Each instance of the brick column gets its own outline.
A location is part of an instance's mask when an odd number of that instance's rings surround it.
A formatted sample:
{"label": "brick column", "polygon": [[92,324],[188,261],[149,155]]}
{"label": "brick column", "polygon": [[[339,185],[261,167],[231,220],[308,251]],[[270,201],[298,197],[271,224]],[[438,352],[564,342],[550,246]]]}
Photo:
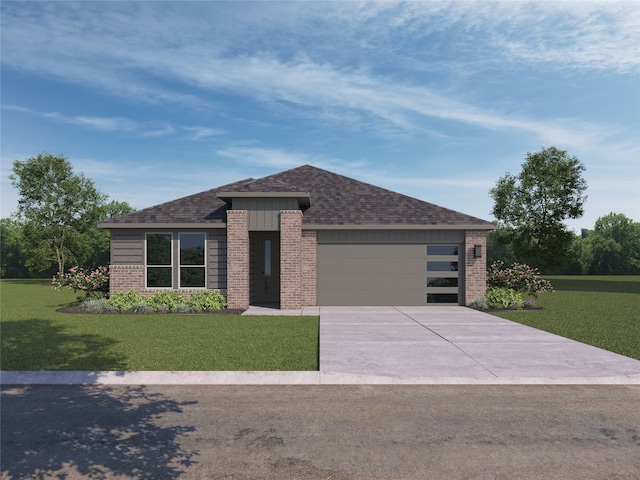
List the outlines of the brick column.
{"label": "brick column", "polygon": [[298,309],[302,307],[301,296],[301,264],[302,257],[301,253],[302,235],[302,212],[298,210],[282,210],[280,213],[280,244],[281,248],[280,257],[280,309]]}
{"label": "brick column", "polygon": [[250,273],[248,215],[248,211],[244,210],[227,210],[227,298],[228,308],[233,309],[245,309],[249,307],[250,299]]}
{"label": "brick column", "polygon": [[302,306],[315,306],[317,302],[317,231],[303,231],[302,236],[301,255],[302,253],[301,264],[301,298]]}
{"label": "brick column", "polygon": [[[465,260],[465,278],[464,305],[468,305],[471,301],[485,297],[486,293],[486,231],[465,231],[464,256]],[[482,258],[475,258],[475,245],[481,245],[482,249]]]}

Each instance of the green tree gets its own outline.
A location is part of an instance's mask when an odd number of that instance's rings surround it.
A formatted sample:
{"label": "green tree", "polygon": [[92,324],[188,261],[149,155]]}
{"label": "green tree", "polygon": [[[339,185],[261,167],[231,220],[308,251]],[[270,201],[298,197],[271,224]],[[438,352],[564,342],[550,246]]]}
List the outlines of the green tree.
{"label": "green tree", "polygon": [[78,265],[91,254],[91,244],[89,232],[100,219],[107,196],[97,190],[92,181],[84,177],[82,173],[74,174],[72,166],[66,157],[44,153],[23,161],[15,161],[13,165],[13,174],[9,177],[13,186],[19,190],[18,210],[16,216],[23,227],[21,247],[26,259],[27,267],[39,271],[43,271],[56,264],[59,272],[63,272],[68,260]]}
{"label": "green tree", "polygon": [[27,278],[31,276],[30,272],[26,266],[26,259],[21,249],[22,227],[15,219],[7,218],[2,218],[0,221],[0,276],[6,278]]}
{"label": "green tree", "polygon": [[566,151],[551,147],[534,153],[527,153],[521,172],[517,177],[508,173],[497,181],[496,186],[489,191],[494,201],[492,213],[509,232],[508,242],[517,260],[547,271],[557,269],[570,261],[570,249],[574,236],[563,222],[568,219],[580,218],[584,212],[583,206],[586,199],[583,194],[586,189],[586,182],[582,177],[585,168],[576,157],[570,157]]}
{"label": "green tree", "polygon": [[510,266],[514,263],[513,254],[509,242],[510,230],[498,224],[498,227],[494,230],[487,232],[487,265],[491,265],[498,261],[502,261],[505,265]]}
{"label": "green tree", "polygon": [[623,214],[611,213],[598,219],[589,237],[592,258],[589,273],[594,274],[610,274],[629,275],[640,274],[640,222],[634,222]]}
{"label": "green tree", "polygon": [[[93,269],[109,263],[110,259],[110,231],[105,229],[99,229],[96,224],[91,226],[88,232],[90,238],[91,250],[91,254],[84,262],[85,266]],[[133,212],[135,210],[126,202],[121,202],[113,200],[101,207],[101,213],[99,221],[104,221],[115,217]]]}

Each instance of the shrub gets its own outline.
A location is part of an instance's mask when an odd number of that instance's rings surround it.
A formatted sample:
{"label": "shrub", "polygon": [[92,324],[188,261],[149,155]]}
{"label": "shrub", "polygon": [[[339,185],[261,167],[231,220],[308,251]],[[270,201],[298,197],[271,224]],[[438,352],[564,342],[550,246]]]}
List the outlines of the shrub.
{"label": "shrub", "polygon": [[495,289],[501,288],[512,289],[524,295],[531,295],[536,298],[541,293],[554,291],[550,281],[541,278],[538,270],[529,266],[524,264],[514,263],[511,268],[504,268],[504,263],[501,261],[496,261],[490,266],[487,276],[487,287]]}
{"label": "shrub", "polygon": [[148,304],[153,308],[160,311],[160,307],[165,307],[165,309],[170,311],[174,310],[177,305],[185,303],[185,300],[181,293],[175,290],[162,290],[155,293],[152,297],[148,299]]}
{"label": "shrub", "polygon": [[174,307],[172,311],[176,313],[189,313],[193,311],[193,307],[189,304],[185,303],[180,303]]}
{"label": "shrub", "polygon": [[59,289],[64,286],[69,288],[76,292],[81,291],[85,293],[85,297],[90,298],[94,298],[107,297],[109,290],[109,270],[106,266],[101,266],[92,271],[86,270],[80,267],[74,267],[70,268],[68,273],[58,273],[52,279],[52,283],[55,289]]}
{"label": "shrub", "polygon": [[141,302],[136,302],[132,303],[130,310],[131,312],[138,313],[145,313],[150,311],[153,309],[145,302],[147,301],[139,301]]}
{"label": "shrub", "polygon": [[104,303],[110,311],[116,310],[117,311],[126,311],[131,310],[133,304],[138,303],[144,303],[144,299],[138,291],[130,290],[126,292],[120,292],[113,295]]}
{"label": "shrub", "polygon": [[97,299],[93,299],[87,300],[83,302],[83,306],[86,311],[90,313],[99,313],[105,308],[106,298],[99,298]]}
{"label": "shrub", "polygon": [[476,299],[470,302],[468,306],[473,309],[485,311],[489,308],[485,299],[483,298],[481,299]]}
{"label": "shrub", "polygon": [[191,295],[188,302],[196,311],[209,311],[220,310],[226,307],[226,300],[223,295],[218,292],[208,290],[206,291],[198,292]]}
{"label": "shrub", "polygon": [[525,300],[523,306],[524,309],[530,309],[535,308],[535,300],[531,298],[529,298]]}
{"label": "shrub", "polygon": [[524,303],[521,294],[510,288],[492,288],[487,291],[486,303],[491,308],[522,308]]}

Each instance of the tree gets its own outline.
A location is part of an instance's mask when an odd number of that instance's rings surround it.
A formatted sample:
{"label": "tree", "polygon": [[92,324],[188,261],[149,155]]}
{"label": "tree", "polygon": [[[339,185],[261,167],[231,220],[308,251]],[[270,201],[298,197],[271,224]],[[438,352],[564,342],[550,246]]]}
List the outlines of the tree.
{"label": "tree", "polygon": [[0,276],[6,278],[27,278],[31,276],[29,271],[26,266],[26,259],[21,249],[22,226],[16,220],[8,218],[2,218],[0,221]]}
{"label": "tree", "polygon": [[584,214],[583,206],[586,199],[583,194],[586,189],[586,182],[582,177],[585,168],[576,157],[569,157],[566,151],[552,147],[533,153],[528,152],[520,174],[516,177],[508,173],[497,181],[496,186],[489,192],[495,202],[492,213],[511,234],[505,237],[506,242],[510,245],[515,257],[520,261],[547,271],[559,268],[570,260],[569,252],[573,239],[573,235],[563,222],[568,219],[580,218]]}
{"label": "tree", "polygon": [[496,229],[487,232],[486,246],[487,258],[487,265],[491,265],[499,260],[508,266],[510,266],[514,263],[513,254],[508,243],[508,238],[510,234],[509,230],[499,224]]}
{"label": "tree", "polygon": [[23,227],[21,248],[26,258],[27,266],[38,271],[43,271],[56,263],[59,272],[63,272],[68,260],[78,264],[91,254],[91,243],[88,233],[100,219],[107,196],[98,191],[91,180],[85,178],[83,174],[74,174],[72,166],[64,156],[55,156],[44,153],[23,161],[15,161],[13,165],[13,174],[9,177],[13,185],[19,192],[17,219]]}
{"label": "tree", "polygon": [[[91,254],[84,262],[85,266],[94,269],[100,266],[105,265],[110,261],[110,234],[109,230],[103,229],[99,229],[95,223],[90,229],[88,233],[91,240]],[[103,206],[99,221],[104,221],[108,219],[133,212],[135,210],[126,202],[121,202],[113,200]]]}
{"label": "tree", "polygon": [[634,221],[622,214],[611,213],[596,220],[594,228],[589,237],[592,259],[589,274],[608,274],[631,275],[640,274],[640,223]]}

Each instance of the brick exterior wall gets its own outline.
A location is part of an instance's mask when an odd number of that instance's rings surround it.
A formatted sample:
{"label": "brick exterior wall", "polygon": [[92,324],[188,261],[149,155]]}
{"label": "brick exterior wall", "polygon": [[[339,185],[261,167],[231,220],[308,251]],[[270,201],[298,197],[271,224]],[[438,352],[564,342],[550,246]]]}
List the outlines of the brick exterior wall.
{"label": "brick exterior wall", "polygon": [[227,296],[228,308],[233,309],[245,309],[249,307],[250,301],[250,251],[248,221],[249,223],[248,211],[244,210],[227,210]]}
{"label": "brick exterior wall", "polygon": [[[110,289],[109,294],[110,296],[116,293],[125,292],[131,290],[136,290],[144,297],[151,297],[157,292],[165,289],[149,289],[145,288],[145,267],[142,265],[112,265],[109,267],[110,275]],[[178,289],[177,291],[181,293],[184,298],[188,298],[195,293],[202,292],[204,289]],[[213,289],[226,297],[227,293],[226,289]]]}
{"label": "brick exterior wall", "polygon": [[[465,274],[464,305],[468,305],[471,301],[485,297],[486,293],[486,231],[473,231],[465,231],[465,241],[464,245],[465,255]],[[475,258],[474,252],[476,243],[482,246],[482,258]]]}
{"label": "brick exterior wall", "polygon": [[301,266],[301,300],[302,306],[315,306],[317,303],[317,231],[303,231],[302,236],[301,255],[302,253]]}
{"label": "brick exterior wall", "polygon": [[130,290],[136,290],[142,293],[145,289],[145,269],[144,265],[110,265],[109,269],[110,277],[110,281],[109,292],[110,296],[116,293],[129,291]]}
{"label": "brick exterior wall", "polygon": [[299,309],[302,305],[301,291],[302,261],[301,249],[302,239],[302,212],[298,210],[282,210],[280,213],[280,256],[281,260],[280,271],[280,309]]}

